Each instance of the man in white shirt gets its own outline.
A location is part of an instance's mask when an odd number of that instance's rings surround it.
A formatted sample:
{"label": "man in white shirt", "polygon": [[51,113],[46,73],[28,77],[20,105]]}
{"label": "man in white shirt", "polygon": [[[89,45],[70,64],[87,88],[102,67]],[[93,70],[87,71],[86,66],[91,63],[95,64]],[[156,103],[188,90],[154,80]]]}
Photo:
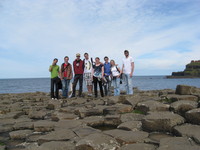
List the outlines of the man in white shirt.
{"label": "man in white shirt", "polygon": [[84,55],[85,59],[83,60],[84,62],[84,80],[85,80],[88,91],[88,96],[92,96],[92,90],[93,88],[92,84],[93,86],[92,81],[92,77],[93,79],[92,74],[93,62],[92,57],[90,60],[89,57],[88,53],[85,53]]}
{"label": "man in white shirt", "polygon": [[127,50],[124,51],[125,58],[123,59],[122,72],[124,73],[125,77],[125,82],[126,90],[128,95],[132,95],[133,93],[132,78],[134,70],[134,64],[133,59],[130,55],[129,57],[129,51]]}

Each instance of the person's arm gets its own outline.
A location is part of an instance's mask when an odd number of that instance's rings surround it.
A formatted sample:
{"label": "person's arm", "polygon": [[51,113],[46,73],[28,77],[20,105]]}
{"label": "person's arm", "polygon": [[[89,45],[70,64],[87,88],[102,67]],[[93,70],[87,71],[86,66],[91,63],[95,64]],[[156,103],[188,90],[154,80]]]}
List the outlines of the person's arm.
{"label": "person's arm", "polygon": [[60,79],[63,80],[62,71],[62,65],[61,65],[59,73]]}
{"label": "person's arm", "polygon": [[121,73],[123,73],[124,69],[124,64],[122,65],[122,69]]}
{"label": "person's arm", "polygon": [[53,66],[55,66],[55,62],[54,60],[52,64],[49,68],[49,72],[52,72]]}
{"label": "person's arm", "polygon": [[58,71],[57,69],[58,73],[59,78],[61,78],[61,73],[59,65],[58,67]]}
{"label": "person's arm", "polygon": [[92,76],[91,74],[91,80],[93,81],[94,69],[93,67],[91,72]]}
{"label": "person's arm", "polygon": [[119,78],[122,73],[122,70],[118,67],[117,67],[119,71],[120,74],[117,76]]}
{"label": "person's arm", "polygon": [[132,62],[131,65],[131,72],[130,77],[134,76],[133,75],[134,69],[134,62]]}
{"label": "person's arm", "polygon": [[75,60],[73,63],[73,69],[75,75]]}
{"label": "person's arm", "polygon": [[102,77],[104,77],[104,66],[102,66]]}
{"label": "person's arm", "polygon": [[49,72],[52,72],[53,65],[52,67],[52,64],[49,68]]}
{"label": "person's arm", "polygon": [[70,65],[70,79],[74,78],[73,77],[72,66],[72,65]]}

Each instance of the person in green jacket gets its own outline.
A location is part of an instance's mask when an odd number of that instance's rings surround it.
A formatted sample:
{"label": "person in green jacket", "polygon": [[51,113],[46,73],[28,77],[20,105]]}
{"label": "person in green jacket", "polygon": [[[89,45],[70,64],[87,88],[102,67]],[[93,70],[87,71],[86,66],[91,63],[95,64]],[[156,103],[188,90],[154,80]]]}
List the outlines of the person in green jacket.
{"label": "person in green jacket", "polygon": [[[59,70],[60,70],[58,65],[57,64],[58,60],[56,57],[53,61],[52,65],[49,67],[49,71],[51,72],[51,99],[53,99],[57,100],[59,95],[59,90],[58,85],[59,79],[58,74],[59,76]],[[54,92],[54,87],[55,89],[55,95]]]}

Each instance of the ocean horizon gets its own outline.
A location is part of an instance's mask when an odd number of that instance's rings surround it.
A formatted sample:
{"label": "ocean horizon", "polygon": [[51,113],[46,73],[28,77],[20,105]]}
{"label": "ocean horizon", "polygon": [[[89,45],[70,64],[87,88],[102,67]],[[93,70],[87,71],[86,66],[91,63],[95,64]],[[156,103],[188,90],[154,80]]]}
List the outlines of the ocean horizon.
{"label": "ocean horizon", "polygon": [[[171,89],[175,89],[177,85],[181,84],[193,86],[200,88],[200,78],[187,78],[173,79],[169,79],[165,77],[167,76],[161,75],[163,76],[157,75],[155,76],[134,76],[133,79],[133,87],[137,88],[140,90],[154,90]],[[0,79],[0,93],[19,93],[38,92],[36,91],[43,92],[50,92],[50,78],[44,77],[40,78],[14,78],[4,79]],[[121,87],[120,85],[121,90],[125,90],[125,85],[121,83]],[[83,83],[83,91],[87,91],[86,88],[85,83]],[[79,84],[77,84],[77,89],[79,86]]]}

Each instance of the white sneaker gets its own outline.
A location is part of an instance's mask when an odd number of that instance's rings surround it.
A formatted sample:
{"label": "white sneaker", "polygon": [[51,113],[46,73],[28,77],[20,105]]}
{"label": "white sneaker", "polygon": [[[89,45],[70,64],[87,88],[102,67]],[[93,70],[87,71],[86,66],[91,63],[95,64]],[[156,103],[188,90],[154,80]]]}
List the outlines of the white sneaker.
{"label": "white sneaker", "polygon": [[58,100],[56,97],[54,100]]}
{"label": "white sneaker", "polygon": [[53,100],[54,100],[54,98],[50,98]]}
{"label": "white sneaker", "polygon": [[89,97],[92,97],[92,94],[88,94]]}

